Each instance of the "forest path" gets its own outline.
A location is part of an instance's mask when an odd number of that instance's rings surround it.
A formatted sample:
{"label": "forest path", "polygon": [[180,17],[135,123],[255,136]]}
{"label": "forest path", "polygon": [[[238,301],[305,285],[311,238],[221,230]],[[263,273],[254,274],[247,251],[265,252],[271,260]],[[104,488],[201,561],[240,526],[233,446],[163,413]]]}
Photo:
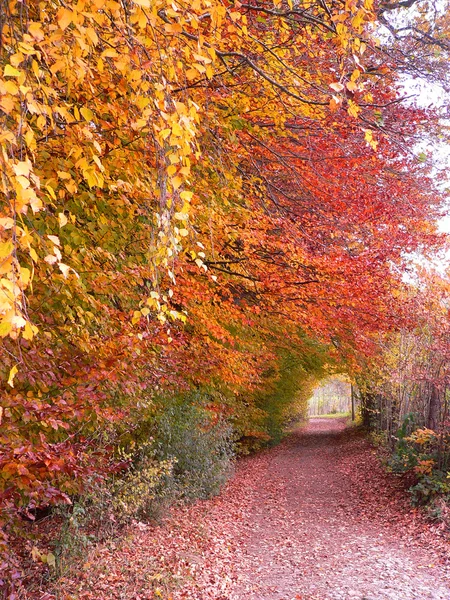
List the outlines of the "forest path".
{"label": "forest path", "polygon": [[311,419],[308,426],[296,431],[277,447],[240,461],[234,476],[221,494],[215,498],[177,509],[158,527],[136,524],[122,542],[102,545],[89,557],[79,580],[62,582],[63,598],[139,600],[160,598],[171,600],[450,600],[449,548],[442,530],[425,522],[420,512],[410,507],[408,498],[399,479],[384,472],[372,448],[354,429],[346,429],[343,419]]}
{"label": "forest path", "polygon": [[[343,600],[351,599],[368,600],[408,600],[417,599],[450,600],[450,583],[443,570],[436,566],[436,557],[432,557],[421,549],[414,548],[403,535],[399,537],[398,527],[393,526],[400,515],[389,515],[389,498],[372,496],[375,489],[365,489],[365,485],[371,486],[370,473],[367,482],[351,477],[351,456],[355,451],[350,432],[344,432],[343,420],[313,418],[306,429],[295,432],[270,462],[266,477],[271,486],[263,485],[253,513],[254,530],[246,545],[247,563],[253,567],[242,575],[246,583],[240,593],[241,598],[260,600],[289,600],[293,598]],[[355,455],[355,470],[358,465]]]}

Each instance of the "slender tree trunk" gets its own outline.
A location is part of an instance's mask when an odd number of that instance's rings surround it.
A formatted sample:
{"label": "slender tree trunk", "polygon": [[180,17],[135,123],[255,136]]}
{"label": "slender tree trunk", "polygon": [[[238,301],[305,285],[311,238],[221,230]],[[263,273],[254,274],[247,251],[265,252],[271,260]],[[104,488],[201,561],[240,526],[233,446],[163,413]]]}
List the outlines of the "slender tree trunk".
{"label": "slender tree trunk", "polygon": [[355,421],[355,397],[353,384],[351,384],[351,409],[352,421]]}
{"label": "slender tree trunk", "polygon": [[435,431],[437,430],[439,423],[440,401],[438,389],[434,383],[432,383],[431,386],[430,400],[429,407],[427,423],[427,427]]}

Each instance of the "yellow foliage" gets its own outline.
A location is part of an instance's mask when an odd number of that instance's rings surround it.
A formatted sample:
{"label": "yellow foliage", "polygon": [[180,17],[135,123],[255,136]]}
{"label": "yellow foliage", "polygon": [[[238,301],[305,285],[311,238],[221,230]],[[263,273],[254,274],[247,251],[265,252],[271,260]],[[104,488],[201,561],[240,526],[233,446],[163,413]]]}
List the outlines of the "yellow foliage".
{"label": "yellow foliage", "polygon": [[437,436],[436,432],[430,429],[426,428],[420,428],[411,433],[410,437],[404,438],[408,441],[410,441],[422,446],[431,442],[435,441]]}
{"label": "yellow foliage", "polygon": [[[296,46],[284,47],[293,34],[297,36],[301,53],[320,53],[320,40],[326,43],[330,34],[293,30],[289,18],[274,19],[274,27],[259,33],[239,6],[226,7],[220,0],[199,0],[175,5],[168,0],[141,0],[124,4],[111,0],[86,0],[61,4],[31,0],[27,4],[27,20],[22,19],[23,2],[12,0],[4,26],[0,60],[0,108],[6,116],[0,134],[0,227],[1,289],[5,290],[0,305],[1,335],[31,340],[34,329],[17,324],[29,321],[26,294],[31,292],[32,281],[48,286],[49,281],[83,271],[74,259],[77,251],[77,213],[99,199],[121,213],[121,221],[131,228],[137,219],[146,224],[142,229],[147,265],[145,278],[157,290],[163,273],[173,282],[173,260],[191,241],[189,221],[195,216],[194,204],[211,191],[200,184],[196,189],[194,167],[216,169],[215,158],[205,154],[200,144],[215,130],[235,140],[235,131],[243,127],[239,119],[217,107],[211,113],[211,100],[204,84],[227,76],[234,80],[234,69],[253,80],[254,88],[250,98],[246,83],[236,87],[230,110],[244,117],[249,111],[272,119],[277,130],[282,134],[288,116],[296,114],[319,120],[325,116],[331,101],[328,91],[318,98],[316,92],[327,77],[319,71],[297,68]],[[374,18],[369,8],[358,8],[351,4],[332,15],[318,7],[318,16],[337,28],[334,40],[341,55],[349,47],[363,54],[358,32]],[[47,237],[64,228],[66,244],[55,250],[30,222],[35,218],[45,225]],[[358,118],[359,107],[349,100],[348,113]],[[165,321],[164,300],[153,307]],[[229,172],[227,187],[240,185]],[[279,93],[283,93],[285,111],[279,111]],[[206,271],[206,261],[196,258],[199,269]],[[270,53],[260,51],[266,43],[273,47]],[[131,322],[137,323],[137,306]],[[348,68],[342,62],[342,74]]]}

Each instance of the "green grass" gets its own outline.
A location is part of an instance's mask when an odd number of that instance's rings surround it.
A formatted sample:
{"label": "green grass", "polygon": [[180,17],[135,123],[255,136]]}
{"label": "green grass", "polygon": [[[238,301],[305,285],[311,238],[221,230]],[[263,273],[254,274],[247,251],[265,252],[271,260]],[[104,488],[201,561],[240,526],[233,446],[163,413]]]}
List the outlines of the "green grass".
{"label": "green grass", "polygon": [[344,412],[340,413],[334,413],[315,415],[310,415],[309,418],[331,418],[329,419],[338,418],[347,418],[351,417],[351,413],[349,412]]}

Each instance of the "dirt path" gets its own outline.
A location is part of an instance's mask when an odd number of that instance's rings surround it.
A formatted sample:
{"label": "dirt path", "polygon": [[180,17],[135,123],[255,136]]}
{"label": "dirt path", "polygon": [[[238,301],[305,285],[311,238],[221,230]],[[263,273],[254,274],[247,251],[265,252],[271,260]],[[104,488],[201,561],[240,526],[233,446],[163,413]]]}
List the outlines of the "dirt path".
{"label": "dirt path", "polygon": [[412,509],[398,479],[383,472],[373,451],[364,439],[346,430],[341,420],[313,419],[307,428],[296,432],[277,448],[241,461],[235,475],[221,495],[214,499],[176,510],[160,528],[137,524],[124,541],[99,547],[88,559],[78,581],[62,581],[63,594],[59,598],[142,600],[161,598],[169,600],[422,600],[450,600],[450,575],[447,543],[439,530],[426,523],[420,513]]}
{"label": "dirt path", "polygon": [[370,600],[386,599],[399,600],[421,599],[450,600],[450,584],[442,568],[435,566],[436,558],[411,545],[391,522],[375,511],[380,507],[373,506],[373,512],[362,509],[363,499],[358,483],[345,475],[348,456],[346,451],[352,449],[348,437],[342,436],[343,422],[326,419],[313,419],[307,430],[295,433],[284,447],[271,461],[267,473],[271,487],[262,486],[259,503],[254,507],[254,532],[246,544],[247,563],[252,564],[252,569],[244,574],[247,584],[241,588],[241,597],[251,599],[289,600],[296,597],[341,600],[351,599]]}

